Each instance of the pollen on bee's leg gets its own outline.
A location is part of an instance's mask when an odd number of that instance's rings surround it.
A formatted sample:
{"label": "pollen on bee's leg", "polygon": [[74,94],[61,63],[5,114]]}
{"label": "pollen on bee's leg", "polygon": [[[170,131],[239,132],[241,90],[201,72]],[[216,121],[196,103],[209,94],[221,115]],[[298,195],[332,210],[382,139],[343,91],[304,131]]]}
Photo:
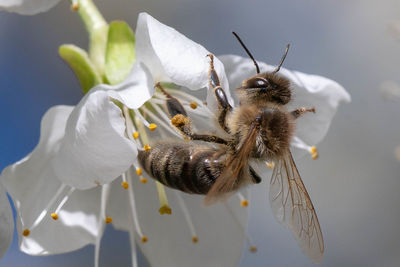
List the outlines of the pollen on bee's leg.
{"label": "pollen on bee's leg", "polygon": [[193,243],[197,243],[198,241],[198,236],[197,236],[195,228],[189,212],[185,203],[179,191],[175,190],[174,191],[180,207],[183,213],[192,237],[192,241]]}
{"label": "pollen on bee's leg", "polygon": [[239,191],[237,194],[240,200],[240,205],[243,207],[248,207],[249,203],[249,202]]}
{"label": "pollen on bee's leg", "polygon": [[272,162],[266,161],[266,166],[271,169],[273,169],[275,165],[275,163],[271,161]]}
{"label": "pollen on bee's leg", "polygon": [[166,214],[172,214],[172,211],[168,203],[168,201],[165,190],[164,185],[157,181],[155,181],[156,186],[159,198],[160,204],[159,212],[161,215]]}
{"label": "pollen on bee's leg", "polygon": [[185,116],[182,114],[178,114],[171,118],[171,124],[177,127],[182,126],[189,123],[189,119]]}

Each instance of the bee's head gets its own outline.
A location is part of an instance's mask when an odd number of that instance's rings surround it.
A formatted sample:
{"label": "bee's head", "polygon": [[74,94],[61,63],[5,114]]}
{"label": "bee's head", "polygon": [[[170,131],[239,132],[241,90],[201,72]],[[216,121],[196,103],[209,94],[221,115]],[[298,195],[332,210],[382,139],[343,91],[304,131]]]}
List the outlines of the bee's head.
{"label": "bee's head", "polygon": [[241,87],[237,88],[237,91],[241,104],[260,104],[268,102],[280,105],[286,105],[291,99],[291,94],[290,81],[286,78],[278,74],[279,71],[287,55],[290,45],[288,44],[280,62],[278,66],[271,72],[260,73],[259,67],[255,59],[236,33],[232,32],[238,40],[249,56],[253,61],[256,68],[257,75],[254,76],[244,81],[243,82]]}
{"label": "bee's head", "polygon": [[239,97],[241,104],[252,103],[256,104],[261,102],[269,102],[280,105],[284,105],[288,103],[291,99],[291,94],[290,81],[286,78],[280,75],[275,72],[268,72],[264,73],[258,74],[244,81],[243,82],[241,87],[237,88],[238,97]]}

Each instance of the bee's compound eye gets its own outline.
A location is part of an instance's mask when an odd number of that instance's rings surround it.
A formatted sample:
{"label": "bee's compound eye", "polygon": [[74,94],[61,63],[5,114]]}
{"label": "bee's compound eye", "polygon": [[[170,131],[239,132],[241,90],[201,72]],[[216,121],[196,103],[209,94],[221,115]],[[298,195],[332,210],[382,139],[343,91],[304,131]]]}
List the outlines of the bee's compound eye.
{"label": "bee's compound eye", "polygon": [[249,88],[264,88],[269,87],[270,84],[269,83],[266,79],[260,78],[256,77],[258,78],[254,78],[247,81],[247,83],[246,87]]}

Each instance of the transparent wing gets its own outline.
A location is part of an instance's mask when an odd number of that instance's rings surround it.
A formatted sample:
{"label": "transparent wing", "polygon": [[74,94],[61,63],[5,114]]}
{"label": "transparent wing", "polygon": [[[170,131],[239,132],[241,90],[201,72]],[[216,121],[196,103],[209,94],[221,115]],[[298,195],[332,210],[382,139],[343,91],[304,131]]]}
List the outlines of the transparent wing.
{"label": "transparent wing", "polygon": [[269,197],[271,206],[274,214],[279,222],[291,229],[303,252],[309,256],[314,263],[319,263],[322,259],[324,251],[324,242],[318,219],[313,205],[301,178],[290,151],[286,155],[276,163],[271,179]]}

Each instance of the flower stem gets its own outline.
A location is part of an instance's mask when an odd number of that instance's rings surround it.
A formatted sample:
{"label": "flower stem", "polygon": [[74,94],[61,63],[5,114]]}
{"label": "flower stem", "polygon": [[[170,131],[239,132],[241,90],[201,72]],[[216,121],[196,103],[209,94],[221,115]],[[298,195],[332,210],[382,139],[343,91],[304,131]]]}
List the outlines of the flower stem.
{"label": "flower stem", "polygon": [[108,31],[108,25],[104,18],[95,5],[92,0],[78,0],[79,6],[78,12],[89,34],[89,55],[91,60],[96,67],[98,71],[104,79],[104,73],[105,55],[107,39]]}

